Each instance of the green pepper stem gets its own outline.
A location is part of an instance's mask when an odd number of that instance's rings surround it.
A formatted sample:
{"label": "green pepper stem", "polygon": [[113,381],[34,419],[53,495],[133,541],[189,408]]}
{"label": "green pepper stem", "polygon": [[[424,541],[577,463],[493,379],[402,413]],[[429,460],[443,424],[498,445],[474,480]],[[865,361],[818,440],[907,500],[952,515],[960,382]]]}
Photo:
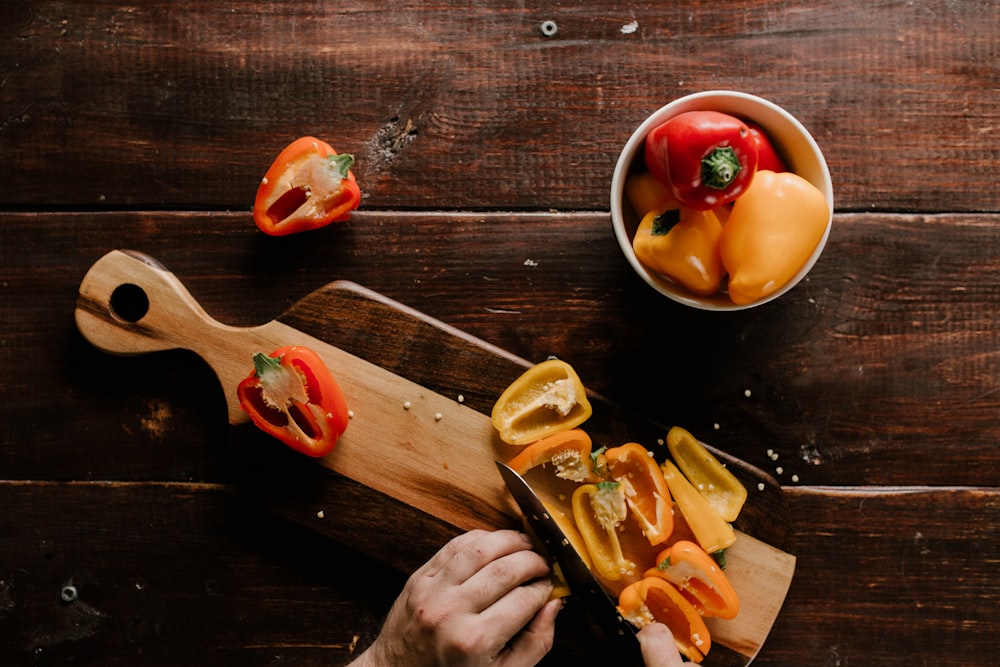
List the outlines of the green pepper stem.
{"label": "green pepper stem", "polygon": [[713,189],[722,190],[729,186],[740,172],[741,167],[737,154],[731,146],[722,146],[714,149],[701,160],[701,171],[702,181],[705,186]]}
{"label": "green pepper stem", "polygon": [[333,170],[341,176],[341,178],[346,178],[349,170],[353,166],[354,160],[354,156],[351,154],[346,154],[329,155],[327,158],[329,164]]}

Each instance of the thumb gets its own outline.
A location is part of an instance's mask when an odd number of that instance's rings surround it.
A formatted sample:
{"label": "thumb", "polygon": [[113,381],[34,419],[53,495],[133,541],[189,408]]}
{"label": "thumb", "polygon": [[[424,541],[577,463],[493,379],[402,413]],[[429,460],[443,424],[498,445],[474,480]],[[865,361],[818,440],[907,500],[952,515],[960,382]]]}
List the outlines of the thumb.
{"label": "thumb", "polygon": [[681,667],[683,663],[672,634],[665,624],[659,623],[654,623],[642,629],[637,635],[640,642],[642,656],[646,667]]}

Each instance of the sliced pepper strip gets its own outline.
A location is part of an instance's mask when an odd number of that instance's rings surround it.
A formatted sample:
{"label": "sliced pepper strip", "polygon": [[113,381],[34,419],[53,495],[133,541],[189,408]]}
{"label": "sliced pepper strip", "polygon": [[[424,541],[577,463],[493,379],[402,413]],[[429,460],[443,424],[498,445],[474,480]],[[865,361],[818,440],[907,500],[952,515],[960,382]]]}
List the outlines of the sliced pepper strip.
{"label": "sliced pepper strip", "polygon": [[595,482],[599,480],[593,470],[592,451],[592,442],[590,436],[581,429],[572,429],[548,436],[528,445],[509,461],[508,465],[519,474],[523,475],[532,468],[549,463],[553,463],[556,469],[555,474],[564,479],[581,482]]}
{"label": "sliced pepper strip", "polygon": [[663,476],[682,514],[701,547],[709,553],[724,549],[736,541],[736,535],[732,528],[685,477],[671,461],[667,460],[660,466]]}
{"label": "sliced pepper strip", "polygon": [[610,477],[623,485],[626,499],[633,518],[639,525],[643,533],[651,545],[661,544],[669,538],[673,529],[672,501],[670,490],[660,469],[648,450],[640,444],[632,442],[605,451],[605,458]]}
{"label": "sliced pepper strip", "polygon": [[660,576],[673,584],[695,602],[695,605],[704,616],[731,619],[735,617],[739,610],[739,597],[726,575],[713,558],[699,546],[691,541],[681,540],[659,554],[656,559],[656,567],[649,570],[645,576]]}
{"label": "sliced pepper strip", "polygon": [[619,610],[623,617],[639,627],[643,627],[655,621],[665,624],[671,631],[678,648],[685,657],[696,663],[701,663],[711,648],[711,638],[710,633],[700,613],[672,584],[660,577],[645,577],[623,589],[619,597]]}
{"label": "sliced pepper strip", "polygon": [[747,490],[740,481],[687,430],[675,426],[669,430],[666,441],[673,460],[685,476],[720,514],[724,520],[731,522],[736,520],[747,498]]}
{"label": "sliced pepper strip", "polygon": [[556,359],[550,359],[531,367],[506,388],[494,405],[491,415],[492,422],[504,442],[515,445],[524,445],[540,439],[545,436],[580,426],[592,413],[592,408],[586,395],[586,390],[574,369],[566,362]]}
{"label": "sliced pepper strip", "polygon": [[237,395],[241,406],[248,414],[255,425],[265,432],[277,438],[296,451],[315,457],[324,456],[332,450],[341,434],[346,430],[349,417],[345,399],[333,376],[317,353],[303,346],[288,346],[277,349],[270,354],[256,353],[253,358],[254,370],[237,386]]}
{"label": "sliced pepper strip", "polygon": [[636,565],[624,556],[617,532],[616,526],[620,519],[609,520],[607,508],[601,504],[601,490],[597,484],[583,484],[574,491],[571,502],[574,521],[588,552],[595,571],[606,580],[616,581],[635,572]]}

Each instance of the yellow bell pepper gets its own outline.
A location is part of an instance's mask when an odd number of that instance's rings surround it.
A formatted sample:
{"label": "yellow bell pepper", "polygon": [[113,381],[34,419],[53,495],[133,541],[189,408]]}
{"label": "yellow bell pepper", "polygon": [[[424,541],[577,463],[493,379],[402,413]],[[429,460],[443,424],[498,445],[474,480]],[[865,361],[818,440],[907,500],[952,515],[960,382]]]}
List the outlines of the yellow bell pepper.
{"label": "yellow bell pepper", "polygon": [[728,547],[736,541],[736,535],[732,528],[687,479],[683,475],[673,462],[668,460],[661,464],[661,470],[676,504],[700,546],[709,554]]}
{"label": "yellow bell pepper", "polygon": [[587,397],[585,388],[574,369],[566,362],[556,359],[549,359],[530,368],[512,383],[501,395],[492,409],[491,420],[501,439],[508,444],[521,445],[531,443],[545,436],[580,426],[592,413],[592,408]]}
{"label": "yellow bell pepper", "polygon": [[639,261],[649,269],[672,280],[693,294],[703,296],[712,295],[719,290],[725,271],[720,253],[720,240],[724,228],[713,210],[697,210],[682,206],[678,212],[673,210],[660,214],[649,212],[642,220],[633,239],[633,247]]}
{"label": "yellow bell pepper", "polygon": [[680,205],[676,198],[667,186],[648,172],[633,172],[627,177],[625,185],[625,196],[640,220],[650,212],[662,213],[667,210],[677,209]]}
{"label": "yellow bell pepper", "polygon": [[708,451],[706,447],[685,429],[675,426],[669,430],[666,441],[673,460],[686,477],[726,521],[731,522],[737,518],[747,498],[747,490],[737,478]]}
{"label": "yellow bell pepper", "polygon": [[617,483],[602,483],[602,485],[586,484],[577,487],[572,496],[571,503],[574,521],[584,544],[588,552],[595,572],[608,581],[617,581],[624,576],[634,574],[637,566],[624,556],[616,528],[624,518],[626,510],[623,495],[616,504],[613,487],[607,485]]}
{"label": "yellow bell pepper", "polygon": [[801,270],[817,247],[826,231],[829,221],[830,211],[824,196],[816,187],[801,177],[791,172],[777,173],[765,170],[756,173],[749,187],[735,202],[721,236],[720,245],[722,262],[730,276],[728,287],[730,299],[738,305],[748,304],[771,295],[781,289]]}

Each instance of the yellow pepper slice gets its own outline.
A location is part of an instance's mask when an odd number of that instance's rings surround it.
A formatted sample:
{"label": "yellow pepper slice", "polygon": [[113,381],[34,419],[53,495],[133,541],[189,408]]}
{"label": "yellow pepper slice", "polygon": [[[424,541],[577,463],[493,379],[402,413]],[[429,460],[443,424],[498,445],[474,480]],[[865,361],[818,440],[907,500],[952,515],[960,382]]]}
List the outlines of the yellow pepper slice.
{"label": "yellow pepper slice", "polygon": [[732,528],[698,491],[683,475],[673,462],[668,460],[661,464],[661,470],[676,504],[701,547],[709,554],[727,547],[735,542],[736,536]]}
{"label": "yellow pepper slice", "polygon": [[730,299],[738,305],[748,304],[768,296],[781,289],[802,269],[820,242],[828,227],[830,211],[824,196],[816,187],[801,177],[791,172],[776,173],[764,170],[756,173],[749,187],[735,202],[721,237],[720,244],[722,261],[730,276],[728,288]]}
{"label": "yellow pepper slice", "polygon": [[610,581],[616,581],[635,572],[637,566],[624,556],[617,532],[617,525],[622,521],[623,515],[613,516],[614,510],[609,510],[607,500],[611,496],[602,496],[608,490],[602,491],[597,484],[583,484],[574,491],[571,502],[574,521],[589,554],[593,567],[597,574]]}
{"label": "yellow pepper slice", "polygon": [[649,269],[670,279],[695,295],[708,296],[718,292],[725,274],[719,244],[724,228],[713,210],[697,210],[682,206],[679,211],[668,211],[661,214],[650,212],[642,220],[633,239],[633,248],[639,261]]}
{"label": "yellow pepper slice", "polygon": [[720,514],[725,521],[732,522],[737,518],[747,498],[747,490],[740,481],[687,430],[675,426],[670,429],[667,435],[667,444],[674,462],[692,484]]}
{"label": "yellow pepper slice", "polygon": [[491,420],[501,439],[509,444],[520,445],[531,443],[545,436],[576,427],[585,421],[592,413],[592,408],[586,395],[586,390],[574,369],[566,362],[556,359],[551,359],[531,367],[511,384],[501,395],[492,409]]}

